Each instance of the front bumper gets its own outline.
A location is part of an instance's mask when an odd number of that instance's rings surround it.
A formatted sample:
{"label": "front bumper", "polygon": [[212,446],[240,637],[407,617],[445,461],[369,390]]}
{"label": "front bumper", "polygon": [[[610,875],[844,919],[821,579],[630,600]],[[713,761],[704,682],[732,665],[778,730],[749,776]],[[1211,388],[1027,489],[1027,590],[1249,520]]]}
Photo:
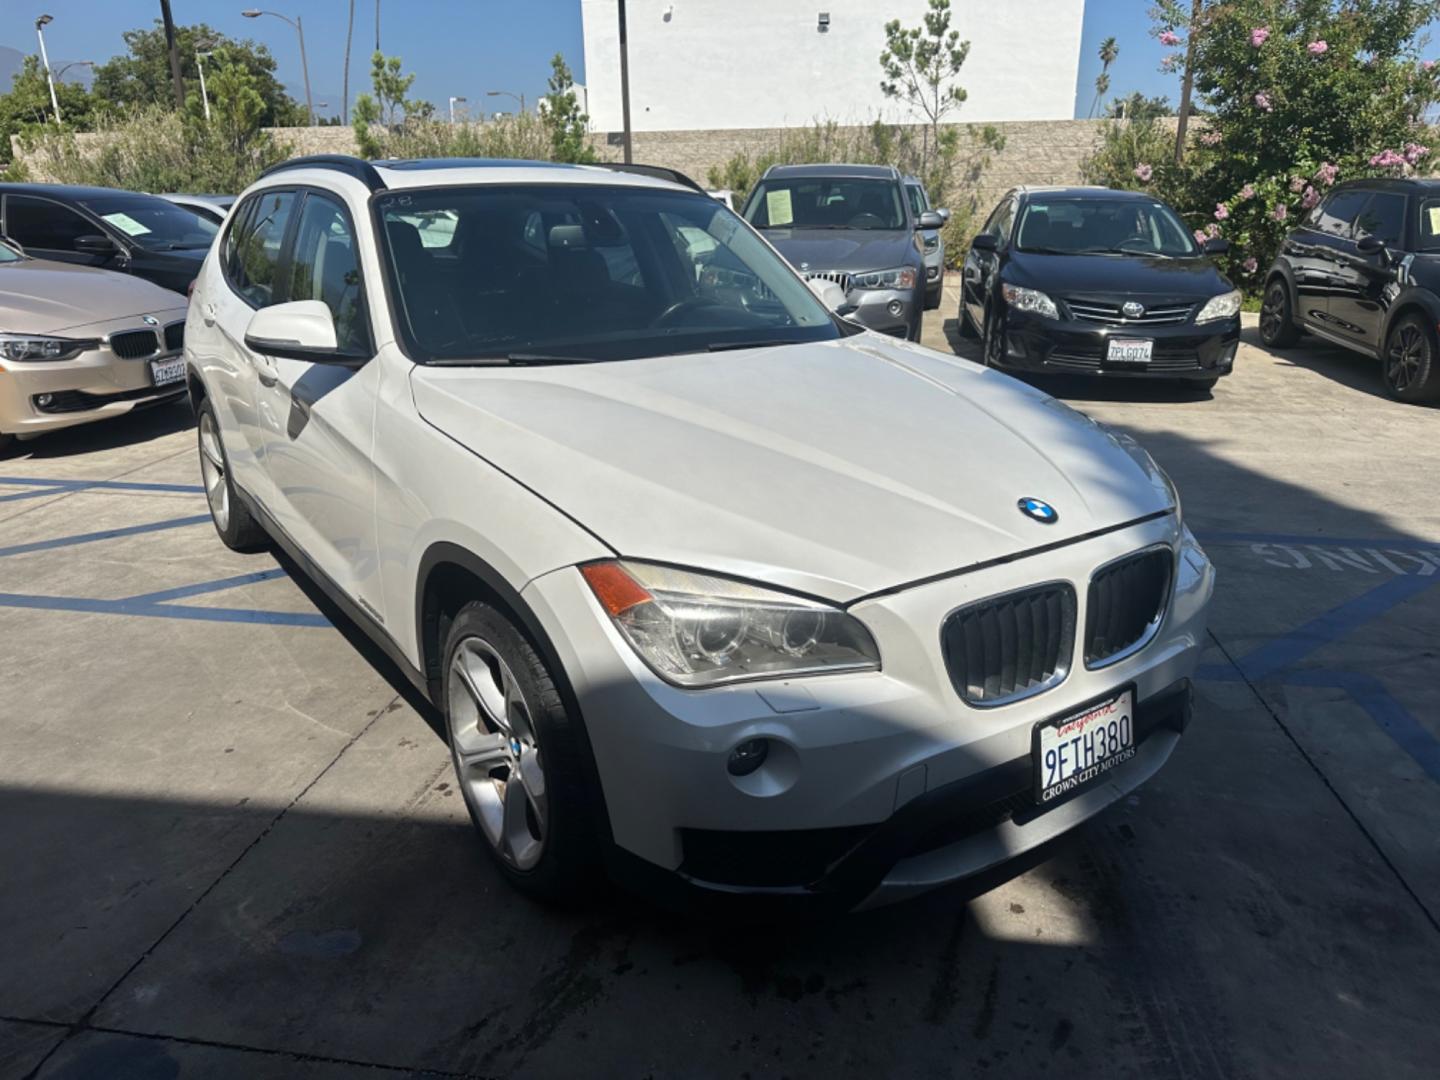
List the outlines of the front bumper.
{"label": "front bumper", "polygon": [[[620,637],[573,568],[547,574],[528,585],[524,595],[546,628],[578,698],[593,750],[620,864],[642,878],[702,894],[757,894],[851,908],[882,903],[980,873],[1062,833],[1142,783],[1168,759],[1188,718],[1188,684],[1200,652],[1215,572],[1192,536],[1167,517],[1035,556],[857,603],[849,608],[875,634],[885,668],[879,672],[756,682],[701,691],[683,691],[656,678]],[[1174,591],[1159,631],[1145,648],[1109,667],[1091,671],[1076,659],[1066,680],[1047,692],[1007,705],[976,710],[963,703],[952,688],[938,639],[944,616],[964,603],[1041,581],[1071,580],[1080,598],[1079,625],[1090,573],[1110,560],[1157,543],[1170,543],[1176,551]],[[1142,737],[1135,756],[1071,798],[1040,812],[1030,795],[1029,755],[1032,726],[1128,684],[1134,684]],[[764,767],[747,777],[730,777],[725,761],[738,742],[764,737],[774,748]]]}
{"label": "front bumper", "polygon": [[846,317],[874,331],[897,337],[918,337],[919,325],[923,304],[923,283],[918,283],[912,290],[851,290],[847,296],[847,302],[855,306],[855,311]]}
{"label": "front bumper", "polygon": [[[178,397],[187,391],[184,379],[158,387],[154,384],[151,365],[153,361],[179,360],[181,349],[164,346],[164,327],[185,322],[185,308],[155,313],[162,325],[157,329],[156,352],[133,360],[117,356],[108,345],[108,334],[113,331],[135,332],[140,321],[136,318],[66,331],[66,337],[99,339],[99,346],[69,360],[54,362],[0,362],[0,433],[28,437],[120,415],[150,404]],[[36,399],[49,394],[51,401],[43,405]]]}
{"label": "front bumper", "polygon": [[[998,366],[1005,370],[1031,373],[1084,374],[1111,377],[1155,377],[1206,380],[1231,373],[1240,337],[1239,317],[1202,324],[1146,325],[1115,326],[1070,319],[1051,319],[1017,311],[1007,308],[1004,326],[1004,349]],[[1112,338],[1149,339],[1154,341],[1152,361],[1147,364],[1111,363],[1106,360],[1108,343]]]}

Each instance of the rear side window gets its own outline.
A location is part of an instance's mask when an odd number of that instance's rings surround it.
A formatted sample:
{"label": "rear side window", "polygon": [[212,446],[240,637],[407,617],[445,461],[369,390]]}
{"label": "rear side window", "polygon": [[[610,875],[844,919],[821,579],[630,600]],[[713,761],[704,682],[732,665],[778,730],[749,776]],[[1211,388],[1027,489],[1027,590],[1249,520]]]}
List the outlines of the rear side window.
{"label": "rear side window", "polygon": [[1418,246],[1422,249],[1431,250],[1440,249],[1440,199],[1426,199],[1421,201],[1419,212]]}
{"label": "rear side window", "polygon": [[296,193],[291,191],[273,192],[267,191],[251,198],[237,213],[236,220],[226,239],[226,275],[233,290],[251,306],[257,308],[268,306],[282,298],[277,291],[279,265],[283,241],[295,207]]}
{"label": "rear side window", "polygon": [[1371,192],[1360,190],[1345,190],[1332,193],[1321,205],[1311,223],[1313,228],[1330,235],[1348,237],[1353,223],[1362,208],[1370,198]]}
{"label": "rear side window", "polygon": [[77,250],[75,242],[79,236],[104,235],[100,228],[77,212],[49,200],[10,194],[5,201],[5,228],[8,236],[27,249],[73,252]]}
{"label": "rear side window", "polygon": [[1359,239],[1368,236],[1375,236],[1391,247],[1399,247],[1403,236],[1406,199],[1404,195],[1394,192],[1379,192],[1374,195],[1355,221],[1355,239]]}
{"label": "rear side window", "polygon": [[915,185],[906,185],[905,189],[912,214],[918,218],[926,209],[924,196],[921,188]]}
{"label": "rear side window", "polygon": [[343,208],[332,199],[312,193],[306,197],[300,216],[290,262],[288,301],[319,300],[327,305],[334,321],[337,348],[344,353],[369,353],[369,337],[365,327],[363,296],[353,228]]}

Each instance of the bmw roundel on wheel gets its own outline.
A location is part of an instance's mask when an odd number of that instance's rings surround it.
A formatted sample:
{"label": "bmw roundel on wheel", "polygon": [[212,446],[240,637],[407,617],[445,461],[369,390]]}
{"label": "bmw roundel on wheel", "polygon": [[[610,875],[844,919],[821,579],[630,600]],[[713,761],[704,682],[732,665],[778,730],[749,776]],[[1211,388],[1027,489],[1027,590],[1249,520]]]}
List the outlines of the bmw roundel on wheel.
{"label": "bmw roundel on wheel", "polygon": [[1182,738],[1215,575],[1165,474],[1138,445],[1001,373],[842,320],[757,231],[681,175],[658,169],[467,161],[370,163],[328,156],[274,167],[238,199],[197,279],[184,336],[186,375],[200,424],[199,457],[218,536],[236,550],[276,542],[401,668],[442,712],[457,779],[481,843],[507,881],[533,897],[574,897],[599,873],[676,898],[784,893],[852,908],[888,902],[979,872],[1076,826],[1154,775]]}

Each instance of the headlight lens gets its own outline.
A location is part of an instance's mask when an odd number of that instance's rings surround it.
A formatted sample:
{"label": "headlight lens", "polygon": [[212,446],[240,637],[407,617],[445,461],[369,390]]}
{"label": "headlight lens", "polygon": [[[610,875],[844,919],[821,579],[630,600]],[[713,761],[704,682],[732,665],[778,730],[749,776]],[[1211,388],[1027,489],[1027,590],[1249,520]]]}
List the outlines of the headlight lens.
{"label": "headlight lens", "polygon": [[922,236],[924,250],[928,252],[936,250],[940,242],[939,233],[935,233]]}
{"label": "headlight lens", "polygon": [[916,269],[907,266],[886,270],[854,274],[851,280],[851,288],[868,290],[889,289],[908,289],[914,286],[916,279]]}
{"label": "headlight lens", "polygon": [[1059,316],[1055,303],[1046,294],[1037,290],[1004,284],[1002,290],[1006,303],[1017,310],[1057,320]]}
{"label": "headlight lens", "polygon": [[691,689],[766,677],[879,669],[880,659],[874,640],[861,622],[836,608],[733,580],[630,560],[585,564],[580,571],[604,609],[639,656],[665,680]]}
{"label": "headlight lens", "polygon": [[1194,320],[1198,323],[1220,320],[1236,316],[1240,310],[1242,297],[1239,290],[1232,291],[1213,297],[1204,305]]}
{"label": "headlight lens", "polygon": [[32,335],[0,334],[0,359],[15,362],[40,362],[69,360],[97,344],[94,340],[80,340],[46,336]]}

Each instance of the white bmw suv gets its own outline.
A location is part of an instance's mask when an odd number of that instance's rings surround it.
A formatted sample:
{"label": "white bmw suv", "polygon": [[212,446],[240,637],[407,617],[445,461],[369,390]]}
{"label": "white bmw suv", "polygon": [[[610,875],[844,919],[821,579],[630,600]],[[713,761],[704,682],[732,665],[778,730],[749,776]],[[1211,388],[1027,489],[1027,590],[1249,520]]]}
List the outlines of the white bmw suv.
{"label": "white bmw suv", "polygon": [[1214,576],[1165,475],[1137,445],[1020,381],[840,320],[754,229],[679,174],[637,167],[317,157],[276,167],[242,195],[198,277],[183,340],[204,481],[219,537],[240,551],[278,542],[443,711],[457,776],[473,821],[506,878],[533,896],[575,895],[596,871],[693,896],[751,893],[813,898],[849,908],[878,904],[982,871],[1073,827],[1140,784],[1167,760],[1184,729]]}

